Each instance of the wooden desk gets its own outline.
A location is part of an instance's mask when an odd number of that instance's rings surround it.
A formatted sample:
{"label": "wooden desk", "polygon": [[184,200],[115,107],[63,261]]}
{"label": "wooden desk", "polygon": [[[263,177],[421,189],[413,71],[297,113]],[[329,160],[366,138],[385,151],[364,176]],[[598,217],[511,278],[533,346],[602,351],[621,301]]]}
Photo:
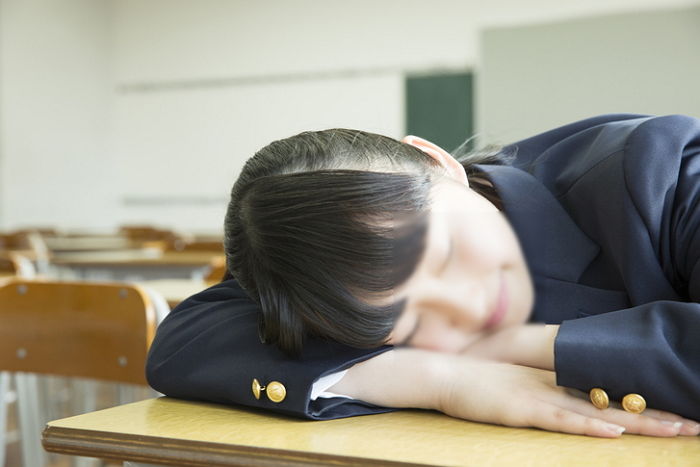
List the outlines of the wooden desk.
{"label": "wooden desk", "polygon": [[547,432],[533,429],[514,429],[468,422],[427,411],[406,411],[320,422],[300,420],[229,407],[162,398],[143,401],[52,422],[43,431],[43,445],[49,452],[174,465],[217,465],[296,466],[319,465],[347,466],[352,465],[502,465],[506,466],[535,465],[599,466],[640,465],[697,465],[700,458],[700,437],[684,437],[666,439],[628,435],[618,439],[601,439]]}
{"label": "wooden desk", "polygon": [[85,236],[67,236],[49,237],[45,239],[46,246],[54,253],[80,252],[97,251],[122,250],[134,248],[135,242],[123,236],[108,236],[104,235],[98,236],[87,235]]}
{"label": "wooden desk", "polygon": [[112,280],[140,280],[170,278],[191,279],[202,279],[210,267],[212,261],[217,255],[210,252],[162,252],[156,249],[142,249],[139,250],[69,253],[52,256],[52,265],[58,268],[70,270],[80,278],[87,279]]}

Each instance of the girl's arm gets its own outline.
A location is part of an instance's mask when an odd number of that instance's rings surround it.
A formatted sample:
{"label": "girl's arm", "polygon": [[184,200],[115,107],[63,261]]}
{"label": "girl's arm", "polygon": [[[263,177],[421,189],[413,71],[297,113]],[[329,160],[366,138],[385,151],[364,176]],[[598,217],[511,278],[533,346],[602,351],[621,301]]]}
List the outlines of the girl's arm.
{"label": "girl's arm", "polygon": [[[146,370],[148,381],[155,390],[172,397],[228,404],[240,404],[252,407],[296,416],[322,420],[391,411],[388,407],[372,405],[366,401],[335,397],[310,400],[312,385],[321,376],[340,371],[354,364],[391,349],[387,347],[366,350],[354,349],[331,342],[308,338],[301,358],[290,358],[275,346],[261,343],[258,334],[259,310],[257,304],[249,298],[235,280],[229,280],[194,295],[174,309],[160,325],[150,349]],[[283,386],[286,392],[282,400],[272,401],[263,390],[255,397],[253,390],[253,379],[264,387],[275,381]]]}
{"label": "girl's arm", "polygon": [[[555,384],[554,374],[548,371],[408,348],[363,350],[353,349],[326,342],[309,341],[301,359],[290,359],[273,346],[261,344],[257,336],[258,309],[234,281],[227,281],[192,297],[174,310],[160,326],[149,355],[147,377],[156,390],[175,397],[249,406],[314,419],[327,419],[382,412],[402,407],[434,409],[459,418],[515,426],[533,426],[551,430],[611,437],[617,434],[606,429],[605,421],[625,426],[628,432],[664,436],[676,435],[679,429],[664,425],[653,419],[680,420],[677,416],[648,410],[641,417],[612,409],[599,412],[588,402],[581,400]],[[320,377],[350,367],[348,373],[330,391],[354,397],[310,400],[311,386]],[[264,386],[275,380],[286,387],[286,396],[281,402],[272,402],[264,393],[257,399],[250,388],[254,377]]]}
{"label": "girl's arm", "polygon": [[434,409],[455,417],[474,421],[499,424],[516,427],[535,427],[553,431],[602,437],[618,437],[625,427],[625,432],[655,436],[697,435],[700,429],[695,423],[670,413],[648,410],[643,415],[632,414],[616,408],[599,410],[581,396],[556,385],[554,373],[550,371],[477,359],[462,355],[454,355],[409,348],[397,348],[358,364],[349,369],[344,378],[329,390],[333,392],[345,394],[380,406]]}
{"label": "girl's arm", "polygon": [[[571,218],[599,248],[596,258],[586,269],[558,282],[572,292],[569,308],[558,317],[555,309],[541,319],[561,322],[552,348],[559,385],[587,391],[594,387],[604,388],[612,400],[620,400],[628,393],[642,394],[649,406],[700,419],[700,201],[700,119],[678,116],[652,117],[630,120],[613,116],[607,122],[590,120],[558,129],[517,144],[518,159],[525,158],[533,173],[556,197]],[[529,357],[523,363],[515,349],[504,349],[485,340],[472,350],[487,356],[507,350],[503,360],[547,368]],[[567,300],[559,295],[558,306],[567,307]],[[582,300],[578,300],[574,294],[579,286]]]}
{"label": "girl's arm", "polygon": [[509,363],[554,371],[554,347],[559,325],[552,324],[548,325],[536,323],[514,326],[486,335],[468,347],[464,353],[469,356],[483,358],[506,363]]}

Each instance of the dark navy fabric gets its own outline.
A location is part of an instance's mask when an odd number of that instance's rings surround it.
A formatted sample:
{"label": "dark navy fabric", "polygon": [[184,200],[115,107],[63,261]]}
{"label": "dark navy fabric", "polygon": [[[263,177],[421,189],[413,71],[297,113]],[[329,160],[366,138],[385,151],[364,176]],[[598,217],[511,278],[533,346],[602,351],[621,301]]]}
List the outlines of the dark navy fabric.
{"label": "dark navy fabric", "polygon": [[[174,309],[160,325],[149,352],[146,373],[150,385],[159,392],[173,397],[230,404],[240,404],[313,419],[330,419],[364,414],[385,412],[391,410],[347,398],[332,398],[310,401],[311,386],[316,379],[324,375],[342,370],[358,362],[392,348],[387,346],[377,350],[357,350],[328,341],[308,340],[300,359],[289,358],[275,346],[262,344],[258,334],[259,308],[234,280],[229,280],[190,297]],[[286,398],[280,403],[271,402],[264,394],[258,400],[253,397],[252,382],[255,377],[263,386],[273,381],[281,382],[286,388]]]}
{"label": "dark navy fabric", "polygon": [[[532,320],[561,324],[555,343],[555,364],[558,384],[588,392],[592,387],[603,387],[614,401],[630,393],[642,394],[649,406],[700,420],[700,303],[700,276],[700,148],[700,120],[681,116],[652,117],[626,116],[605,116],[550,131],[510,147],[524,172],[511,176],[512,167],[486,168],[504,199],[506,213],[519,236],[536,284],[536,303]],[[576,235],[564,235],[564,230],[572,226],[580,232]],[[529,184],[512,182],[530,176]],[[548,195],[540,197],[542,187],[546,188]],[[551,208],[556,203],[563,209]]]}
{"label": "dark navy fabric", "polygon": [[[562,324],[555,342],[555,364],[558,384],[586,391],[593,387],[603,387],[614,401],[629,393],[643,394],[649,406],[700,420],[700,303],[700,238],[700,127],[700,120],[681,116],[652,117],[633,115],[605,115],[570,124],[506,147],[505,151],[514,155],[513,166],[482,166],[504,202],[504,212],[518,236],[535,283],[536,300],[531,321]],[[260,344],[257,331],[259,311],[233,279],[193,296],[175,309],[160,326],[148,357],[147,376],[153,388],[170,396],[252,406],[315,419],[326,419],[380,412],[390,410],[355,400],[336,398],[309,401],[311,386],[318,377],[340,370],[390,349],[358,350],[319,340],[310,340],[300,359],[290,359],[273,346]],[[263,384],[276,379],[287,387],[287,398],[279,404],[253,398],[250,384],[255,377]]]}

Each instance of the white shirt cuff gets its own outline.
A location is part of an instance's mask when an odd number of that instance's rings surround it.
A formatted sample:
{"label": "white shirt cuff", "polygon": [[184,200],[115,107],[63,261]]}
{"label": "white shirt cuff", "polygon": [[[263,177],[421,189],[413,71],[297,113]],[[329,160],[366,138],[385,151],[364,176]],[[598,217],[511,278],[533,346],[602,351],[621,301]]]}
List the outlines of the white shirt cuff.
{"label": "white shirt cuff", "polygon": [[346,374],[347,370],[336,372],[319,378],[316,382],[313,383],[311,391],[310,400],[315,400],[318,398],[329,398],[338,397],[351,398],[350,396],[333,393],[326,391],[341,380]]}

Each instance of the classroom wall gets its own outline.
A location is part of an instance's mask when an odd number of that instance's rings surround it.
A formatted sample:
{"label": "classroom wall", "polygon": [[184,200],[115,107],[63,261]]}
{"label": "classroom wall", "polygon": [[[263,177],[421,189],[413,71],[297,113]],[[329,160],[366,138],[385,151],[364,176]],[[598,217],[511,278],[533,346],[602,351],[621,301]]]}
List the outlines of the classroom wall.
{"label": "classroom wall", "polygon": [[110,93],[109,15],[108,4],[91,0],[1,0],[0,9],[0,227],[5,229],[29,225],[61,225],[103,227],[111,225],[110,214],[113,210],[111,199],[114,188],[107,174],[111,173],[108,140]]}
{"label": "classroom wall", "polygon": [[570,20],[547,24],[487,29],[482,33],[477,101],[477,127],[484,142],[509,142],[564,123],[602,113],[687,114],[700,117],[700,5],[673,10],[664,10]]}
{"label": "classroom wall", "polygon": [[696,3],[684,0],[592,0],[585,2],[495,0],[490,2],[439,0],[428,2],[413,0],[296,1],[272,0],[253,2],[241,0],[0,0],[0,228],[51,224],[67,228],[98,228],[145,222],[186,230],[209,231],[219,230],[229,188],[244,160],[265,143],[304,129],[338,126],[357,127],[400,137],[404,130],[404,76],[441,71],[470,71],[479,65],[479,30],[487,26],[559,20],[565,18]]}

